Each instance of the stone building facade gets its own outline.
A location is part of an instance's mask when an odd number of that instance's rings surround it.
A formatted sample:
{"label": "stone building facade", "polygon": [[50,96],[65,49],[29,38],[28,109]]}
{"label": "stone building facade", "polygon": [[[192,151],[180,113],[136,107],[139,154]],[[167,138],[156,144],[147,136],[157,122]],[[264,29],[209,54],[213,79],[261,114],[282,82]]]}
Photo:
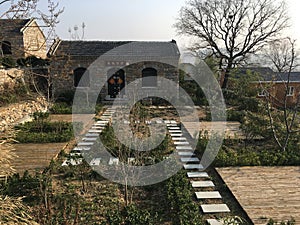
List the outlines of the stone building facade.
{"label": "stone building facade", "polygon": [[39,58],[43,58],[43,59],[47,57],[47,53],[46,38],[41,29],[37,23],[34,19],[0,19],[0,57],[11,57],[15,59],[15,60],[21,58],[25,58],[29,56],[35,56]]}
{"label": "stone building facade", "polygon": [[167,42],[127,42],[95,41],[67,41],[58,40],[50,47],[49,56],[51,58],[50,73],[52,77],[53,93],[56,96],[66,91],[73,90],[78,90],[99,93],[102,100],[114,100],[116,97],[121,98],[126,97],[127,93],[124,92],[126,86],[137,79],[142,78],[141,90],[145,90],[153,88],[159,85],[159,77],[167,78],[178,85],[179,79],[178,63],[180,55],[177,45],[175,41]]}

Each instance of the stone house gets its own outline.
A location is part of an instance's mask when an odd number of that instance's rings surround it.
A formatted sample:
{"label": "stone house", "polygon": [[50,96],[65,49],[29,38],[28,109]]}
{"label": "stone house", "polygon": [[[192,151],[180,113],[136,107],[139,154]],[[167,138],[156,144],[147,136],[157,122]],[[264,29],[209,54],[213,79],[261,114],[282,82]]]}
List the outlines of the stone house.
{"label": "stone house", "polygon": [[[101,100],[112,100],[118,97],[125,98],[127,94],[123,91],[125,86],[139,78],[143,80],[141,88],[145,89],[158,86],[158,79],[155,77],[164,77],[178,84],[179,80],[179,76],[178,65],[180,54],[176,41],[164,42],[119,41],[66,41],[57,39],[51,47],[48,53],[51,62],[49,70],[52,77],[52,90],[55,98],[62,93],[72,90],[94,91],[97,92],[101,88],[100,94]],[[148,80],[147,77],[153,77]]]}
{"label": "stone house", "polygon": [[47,54],[46,38],[41,29],[35,20],[36,19],[0,19],[0,51],[1,57],[11,57],[14,59],[25,58],[29,56],[35,56],[42,59],[46,58]]}

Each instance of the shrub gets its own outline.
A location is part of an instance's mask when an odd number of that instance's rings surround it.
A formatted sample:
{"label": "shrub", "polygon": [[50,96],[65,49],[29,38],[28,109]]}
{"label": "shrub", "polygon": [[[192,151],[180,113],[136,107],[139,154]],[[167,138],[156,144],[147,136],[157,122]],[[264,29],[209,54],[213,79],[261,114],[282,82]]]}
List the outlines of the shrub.
{"label": "shrub", "polygon": [[55,103],[50,110],[51,113],[56,114],[72,114],[72,107],[67,104],[68,103],[62,102],[58,102],[60,103]]}
{"label": "shrub", "polygon": [[6,68],[15,68],[16,66],[16,61],[11,57],[3,57],[1,60],[2,67],[3,66]]}

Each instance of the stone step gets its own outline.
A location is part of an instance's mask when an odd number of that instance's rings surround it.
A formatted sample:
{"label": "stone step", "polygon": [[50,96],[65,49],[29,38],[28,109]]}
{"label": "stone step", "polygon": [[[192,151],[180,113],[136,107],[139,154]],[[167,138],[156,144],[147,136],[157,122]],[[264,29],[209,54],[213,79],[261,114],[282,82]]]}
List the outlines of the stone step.
{"label": "stone step", "polygon": [[192,150],[194,149],[190,146],[176,146],[176,150]]}
{"label": "stone step", "polygon": [[169,133],[182,133],[182,131],[180,130],[169,130]]}
{"label": "stone step", "polygon": [[202,206],[201,204],[201,208],[203,212],[204,213],[223,213],[230,212],[230,210],[226,204],[203,204]]}
{"label": "stone step", "polygon": [[87,133],[102,133],[103,130],[98,130],[92,129],[87,131],[89,132]]}
{"label": "stone step", "polygon": [[84,136],[89,137],[99,137],[99,134],[93,133],[88,133]]}
{"label": "stone step", "polygon": [[77,151],[88,151],[92,148],[88,147],[80,146],[81,147],[76,147],[72,150]]}
{"label": "stone step", "polygon": [[206,220],[208,225],[222,225],[224,224],[220,221],[215,219],[208,219]]}
{"label": "stone step", "polygon": [[93,142],[80,142],[76,145],[81,146],[91,146],[95,143]]}
{"label": "stone step", "polygon": [[200,162],[200,161],[197,157],[194,157],[190,158],[180,158],[181,162],[185,163],[194,162]]}
{"label": "stone step", "polygon": [[180,137],[184,135],[181,133],[171,133],[170,136],[173,137]]}
{"label": "stone step", "polygon": [[204,188],[211,187],[215,187],[214,183],[211,181],[191,181],[192,187],[195,188]]}
{"label": "stone step", "polygon": [[180,130],[180,128],[176,126],[169,126],[168,129],[171,130]]}
{"label": "stone step", "polygon": [[185,141],[188,140],[184,137],[173,137],[172,140],[175,141]]}
{"label": "stone step", "polygon": [[198,169],[199,170],[203,169],[203,166],[200,164],[186,164],[182,166],[185,168],[183,169],[189,170]]}
{"label": "stone step", "polygon": [[218,191],[210,191],[212,192],[207,191],[205,192],[195,192],[197,200],[198,199],[221,199],[222,197]]}
{"label": "stone step", "polygon": [[82,141],[93,142],[97,140],[97,138],[83,138]]}
{"label": "stone step", "polygon": [[192,152],[178,152],[178,155],[182,157],[190,157],[194,156],[194,153]]}
{"label": "stone step", "polygon": [[189,145],[189,142],[177,141],[175,141],[174,144],[177,145]]}
{"label": "stone step", "polygon": [[188,172],[187,174],[188,178],[209,178],[209,175],[205,172]]}

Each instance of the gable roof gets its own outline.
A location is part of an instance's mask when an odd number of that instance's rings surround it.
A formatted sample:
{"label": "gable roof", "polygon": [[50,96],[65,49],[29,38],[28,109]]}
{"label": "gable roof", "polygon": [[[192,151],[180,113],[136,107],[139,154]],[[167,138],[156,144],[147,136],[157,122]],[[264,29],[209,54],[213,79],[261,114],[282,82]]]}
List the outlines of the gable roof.
{"label": "gable roof", "polygon": [[180,53],[175,41],[167,42],[160,42],[126,41],[71,41],[57,40],[50,49],[49,54],[52,55],[57,55],[64,54],[74,56],[96,56],[98,57],[120,46],[124,46],[126,48],[121,48],[117,53],[123,56],[131,56],[146,55],[150,57],[158,57],[156,56],[165,57],[179,57]]}
{"label": "gable roof", "polygon": [[277,83],[283,82],[287,82],[288,80],[291,82],[300,82],[300,72],[291,72],[289,77],[289,73],[288,72],[284,72],[278,73],[280,72],[274,72],[271,68],[267,67],[247,67],[243,68],[240,68],[237,70],[243,74],[245,74],[248,72],[246,71],[251,71],[260,75],[260,82],[279,82]]}
{"label": "gable roof", "polygon": [[0,30],[3,30],[7,33],[18,33],[22,32],[21,30],[29,23],[34,19],[0,19]]}

